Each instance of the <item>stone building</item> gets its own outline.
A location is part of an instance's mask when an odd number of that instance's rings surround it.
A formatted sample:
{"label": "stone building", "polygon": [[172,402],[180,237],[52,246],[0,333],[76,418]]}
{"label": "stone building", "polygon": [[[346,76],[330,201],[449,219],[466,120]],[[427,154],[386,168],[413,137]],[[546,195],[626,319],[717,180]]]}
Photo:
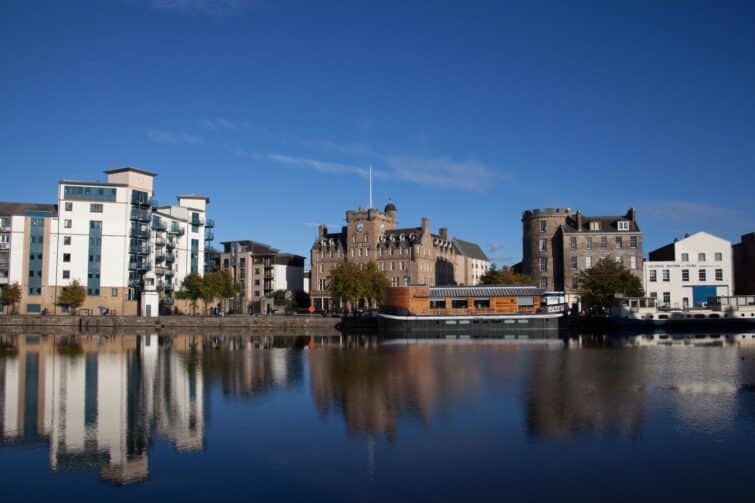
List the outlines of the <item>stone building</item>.
{"label": "stone building", "polygon": [[735,293],[738,295],[750,295],[755,294],[755,231],[741,236],[741,242],[736,244],[732,247],[733,251],[734,277]]}
{"label": "stone building", "polygon": [[237,312],[263,312],[276,290],[286,290],[294,292],[303,291],[304,267],[304,257],[287,253],[282,253],[277,249],[266,244],[248,240],[222,242],[223,251],[218,254],[218,264],[220,270],[229,271],[231,275],[241,286],[241,292],[231,305],[231,310]]}
{"label": "stone building", "polygon": [[620,262],[632,271],[638,278],[642,279],[642,234],[637,223],[636,211],[633,207],[623,216],[586,216],[579,211],[573,212],[567,208],[526,210],[523,214],[523,256],[521,271],[535,278],[537,285],[544,290],[566,291],[571,303],[576,300],[578,274],[606,257]]}
{"label": "stone building", "polygon": [[331,269],[345,260],[364,265],[373,260],[386,275],[393,287],[411,284],[438,285],[467,284],[479,284],[479,278],[488,268],[487,258],[476,244],[450,238],[446,228],[440,228],[436,234],[431,232],[429,218],[422,218],[420,227],[397,228],[397,209],[393,203],[388,203],[383,212],[373,208],[346,212],[346,225],[337,233],[329,232],[326,226],[321,225],[311,251],[311,271],[310,294],[313,306],[318,310],[327,310],[333,307],[328,290],[328,280]]}

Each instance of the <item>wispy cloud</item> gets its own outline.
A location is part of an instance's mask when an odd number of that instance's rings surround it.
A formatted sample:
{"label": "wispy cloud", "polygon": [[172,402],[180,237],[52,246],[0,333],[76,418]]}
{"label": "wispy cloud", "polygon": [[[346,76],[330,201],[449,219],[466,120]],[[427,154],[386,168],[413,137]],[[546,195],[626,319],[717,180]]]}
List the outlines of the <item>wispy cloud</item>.
{"label": "wispy cloud", "polygon": [[649,218],[662,218],[667,220],[686,221],[695,221],[721,218],[735,211],[730,208],[704,203],[681,201],[665,201],[661,202],[649,202],[644,204],[641,208]]}
{"label": "wispy cloud", "polygon": [[406,181],[428,186],[443,188],[455,188],[470,191],[482,191],[489,187],[496,179],[502,176],[495,172],[482,162],[471,160],[458,161],[447,157],[389,156],[386,161],[390,168],[391,174],[397,178]]}
{"label": "wispy cloud", "polygon": [[184,132],[175,132],[163,130],[149,130],[146,134],[151,141],[164,144],[195,144],[202,143],[203,139],[200,137],[188,134]]}
{"label": "wispy cloud", "polygon": [[488,249],[489,253],[495,253],[503,249],[503,245],[497,242],[489,242],[488,245]]}
{"label": "wispy cloud", "polygon": [[237,128],[235,123],[225,118],[221,117],[219,117],[212,119],[203,119],[203,125],[207,128],[214,131],[221,130],[232,130]]}
{"label": "wispy cloud", "polygon": [[328,224],[323,224],[315,222],[303,222],[303,225],[310,228],[319,228],[320,225],[324,225],[329,228],[339,228],[343,225],[330,223]]}
{"label": "wispy cloud", "polygon": [[[297,157],[280,154],[268,154],[263,157],[269,160],[281,164],[303,167],[309,168],[319,172],[331,174],[352,174],[364,177],[369,177],[369,168],[360,166],[319,160],[309,158]],[[380,178],[385,176],[385,173],[378,171],[374,171],[373,176]]]}
{"label": "wispy cloud", "polygon": [[189,15],[204,15],[214,17],[224,17],[243,14],[251,4],[251,0],[150,0],[150,6],[155,9],[166,12],[172,12]]}

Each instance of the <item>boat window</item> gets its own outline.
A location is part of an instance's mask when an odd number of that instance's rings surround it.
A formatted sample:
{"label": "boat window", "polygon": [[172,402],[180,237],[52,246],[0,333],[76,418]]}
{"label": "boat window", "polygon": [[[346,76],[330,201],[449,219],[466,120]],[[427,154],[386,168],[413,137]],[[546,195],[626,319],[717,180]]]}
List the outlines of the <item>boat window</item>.
{"label": "boat window", "polygon": [[455,309],[463,309],[467,308],[467,299],[452,299],[452,308]]}
{"label": "boat window", "polygon": [[695,314],[694,317],[696,319],[704,319],[706,316],[703,314]]}
{"label": "boat window", "polygon": [[475,309],[489,309],[490,307],[490,299],[475,299],[474,301],[474,305]]}
{"label": "boat window", "polygon": [[430,299],[429,304],[430,309],[445,309],[446,307],[446,300],[444,299]]}
{"label": "boat window", "polygon": [[519,298],[518,296],[518,303],[519,307],[530,307],[534,306],[534,298],[530,296],[523,296],[525,297],[520,296]]}

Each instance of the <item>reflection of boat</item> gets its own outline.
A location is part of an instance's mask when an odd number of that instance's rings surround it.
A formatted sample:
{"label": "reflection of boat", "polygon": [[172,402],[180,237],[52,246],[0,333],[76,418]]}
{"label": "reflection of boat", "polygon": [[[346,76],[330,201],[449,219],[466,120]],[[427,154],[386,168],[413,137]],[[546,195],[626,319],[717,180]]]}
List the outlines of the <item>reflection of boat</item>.
{"label": "reflection of boat", "polygon": [[707,307],[698,307],[683,309],[674,309],[659,307],[656,298],[621,298],[612,313],[610,320],[612,325],[623,327],[662,327],[666,329],[698,329],[705,328],[722,329],[755,328],[755,296],[718,296],[709,298]]}
{"label": "reflection of boat", "polygon": [[565,298],[561,292],[545,292],[533,286],[506,286],[484,285],[472,287],[459,286],[451,287],[430,287],[423,285],[387,288],[384,308],[378,315],[379,333],[386,337],[426,337],[458,339],[484,337],[523,337],[534,332],[556,337],[563,318]]}

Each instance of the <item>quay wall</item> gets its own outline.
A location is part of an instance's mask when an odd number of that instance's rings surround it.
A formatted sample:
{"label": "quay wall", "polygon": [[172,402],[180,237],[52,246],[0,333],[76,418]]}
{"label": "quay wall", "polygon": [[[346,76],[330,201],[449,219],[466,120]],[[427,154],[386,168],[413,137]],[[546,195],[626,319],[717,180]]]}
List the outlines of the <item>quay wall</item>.
{"label": "quay wall", "polygon": [[75,330],[122,329],[148,330],[195,329],[238,329],[252,331],[298,333],[329,331],[336,331],[340,318],[301,315],[297,316],[250,316],[246,315],[217,317],[189,316],[168,316],[151,318],[132,316],[51,316],[5,315],[0,317],[0,332],[6,329],[28,329],[32,330],[57,328]]}

